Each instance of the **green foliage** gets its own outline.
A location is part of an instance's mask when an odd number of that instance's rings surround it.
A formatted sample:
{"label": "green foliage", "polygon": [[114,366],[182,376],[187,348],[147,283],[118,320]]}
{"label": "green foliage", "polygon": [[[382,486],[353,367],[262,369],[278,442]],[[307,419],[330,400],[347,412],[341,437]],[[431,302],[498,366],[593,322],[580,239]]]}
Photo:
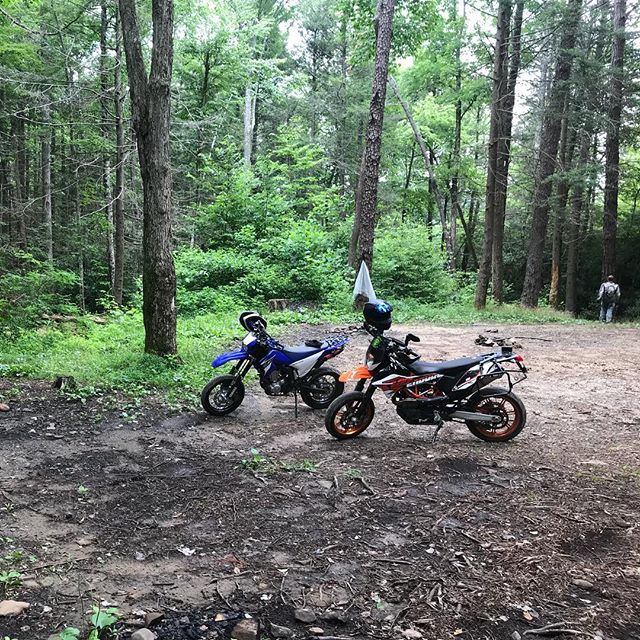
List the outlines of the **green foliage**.
{"label": "green foliage", "polygon": [[263,455],[257,449],[253,448],[250,451],[250,456],[241,460],[241,465],[244,469],[255,472],[256,471],[269,474],[273,474],[281,471],[299,473],[316,473],[318,465],[310,459],[306,458],[300,461],[279,461]]}
{"label": "green foliage", "polygon": [[380,229],[376,240],[372,278],[379,296],[393,298],[412,298],[427,302],[432,302],[444,304],[451,301],[455,284],[454,280],[443,269],[445,258],[436,243],[430,239],[427,229],[410,225],[399,225]]}
{"label": "green foliage", "polygon": [[0,586],[5,594],[10,591],[20,586],[22,581],[22,576],[20,572],[13,570],[7,571],[0,571]]}
{"label": "green foliage", "polygon": [[90,617],[90,623],[92,627],[87,640],[100,640],[112,636],[114,631],[113,628],[120,618],[120,611],[115,607],[109,607],[103,610],[98,605],[92,605],[92,614]]}
{"label": "green foliage", "polygon": [[243,306],[259,304],[271,298],[288,298],[297,301],[328,302],[338,292],[346,288],[344,257],[335,247],[335,237],[314,220],[301,220],[273,230],[273,235],[259,238],[252,227],[245,227],[238,232],[237,249],[214,249],[207,251],[196,249],[183,250],[176,257],[176,269],[179,289],[178,304],[180,310],[189,313],[219,310],[236,310]]}
{"label": "green foliage", "polygon": [[78,307],[74,304],[77,294],[78,279],[74,273],[57,268],[37,259],[31,254],[16,250],[12,252],[0,252],[0,269],[4,268],[8,270],[0,277],[0,320],[9,327],[24,326],[34,326],[41,323],[43,314],[73,314],[78,312]]}

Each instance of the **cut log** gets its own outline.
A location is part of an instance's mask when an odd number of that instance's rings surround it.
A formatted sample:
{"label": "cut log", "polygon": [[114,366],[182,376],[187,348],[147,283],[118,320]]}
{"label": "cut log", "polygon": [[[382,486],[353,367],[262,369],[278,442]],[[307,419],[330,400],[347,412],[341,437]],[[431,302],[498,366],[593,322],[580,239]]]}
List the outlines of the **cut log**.
{"label": "cut log", "polygon": [[291,304],[291,300],[287,299],[268,299],[268,307],[270,311],[279,311],[286,310],[289,306]]}

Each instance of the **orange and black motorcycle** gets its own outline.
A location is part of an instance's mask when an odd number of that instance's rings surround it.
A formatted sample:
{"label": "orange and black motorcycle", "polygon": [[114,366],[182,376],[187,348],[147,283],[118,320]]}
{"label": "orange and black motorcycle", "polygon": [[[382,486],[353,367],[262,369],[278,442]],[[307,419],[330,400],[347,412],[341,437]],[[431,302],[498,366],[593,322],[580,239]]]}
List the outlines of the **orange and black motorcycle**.
{"label": "orange and black motorcycle", "polygon": [[[419,338],[411,333],[407,335],[404,342],[384,335],[384,331],[390,328],[392,307],[386,301],[368,302],[364,308],[365,328],[372,336],[364,365],[341,374],[340,382],[357,381],[355,391],[342,394],[331,403],[325,416],[325,425],[329,433],[337,439],[353,438],[365,431],[374,418],[375,408],[372,397],[378,388],[394,403],[398,415],[407,423],[436,425],[433,441],[446,421],[464,422],[475,436],[485,441],[502,442],[512,439],[520,433],[526,424],[526,411],[522,402],[513,391],[513,386],[528,377],[521,355],[514,354],[510,347],[502,347],[500,351],[443,362],[424,362],[416,352],[409,348],[410,342],[419,342]],[[501,386],[489,386],[499,381]]]}

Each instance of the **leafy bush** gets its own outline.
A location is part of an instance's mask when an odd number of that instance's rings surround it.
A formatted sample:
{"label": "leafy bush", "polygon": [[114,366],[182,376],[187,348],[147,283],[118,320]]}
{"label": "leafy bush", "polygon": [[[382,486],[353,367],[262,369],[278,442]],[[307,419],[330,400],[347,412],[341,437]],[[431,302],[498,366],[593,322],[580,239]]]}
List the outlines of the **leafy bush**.
{"label": "leafy bush", "polygon": [[375,246],[372,280],[379,296],[393,298],[413,298],[423,302],[440,303],[450,302],[454,294],[455,282],[444,269],[445,258],[437,245],[429,237],[426,228],[400,225],[396,227],[386,227],[379,230]]}
{"label": "leafy bush", "polygon": [[7,267],[7,272],[0,276],[0,318],[9,326],[33,326],[41,322],[43,314],[77,314],[78,309],[74,302],[78,293],[78,278],[74,273],[53,267],[46,262],[39,261],[30,254],[20,251],[0,254],[0,267]]}
{"label": "leafy bush", "polygon": [[299,301],[326,302],[333,298],[337,292],[346,290],[345,267],[346,257],[336,249],[335,237],[313,220],[294,222],[274,230],[273,235],[257,240],[253,227],[245,225],[237,234],[239,249],[221,248],[211,250],[191,249],[181,251],[176,257],[176,270],[178,282],[178,304],[181,311],[189,313],[222,309],[234,309],[245,304],[258,304],[272,298],[287,298]]}

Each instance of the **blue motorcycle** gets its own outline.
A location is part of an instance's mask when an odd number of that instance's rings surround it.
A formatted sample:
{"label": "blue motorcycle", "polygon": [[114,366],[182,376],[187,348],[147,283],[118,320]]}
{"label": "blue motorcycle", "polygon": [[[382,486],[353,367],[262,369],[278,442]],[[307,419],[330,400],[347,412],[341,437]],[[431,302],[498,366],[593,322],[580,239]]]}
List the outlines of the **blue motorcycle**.
{"label": "blue motorcycle", "polygon": [[294,394],[297,408],[297,394],[310,408],[319,409],[328,407],[332,401],[343,393],[344,385],[339,379],[339,372],[323,365],[326,361],[340,354],[349,340],[345,337],[333,337],[323,341],[307,340],[304,345],[288,347],[281,344],[267,333],[267,321],[255,311],[245,311],[239,317],[240,324],[248,332],[242,341],[240,350],[229,352],[218,356],[212,363],[212,368],[217,368],[229,362],[237,361],[228,374],[215,377],[204,388],[201,395],[202,406],[210,414],[216,416],[226,415],[238,408],[243,401],[245,393],[243,379],[252,367],[258,371],[260,384],[266,393],[273,396]]}

